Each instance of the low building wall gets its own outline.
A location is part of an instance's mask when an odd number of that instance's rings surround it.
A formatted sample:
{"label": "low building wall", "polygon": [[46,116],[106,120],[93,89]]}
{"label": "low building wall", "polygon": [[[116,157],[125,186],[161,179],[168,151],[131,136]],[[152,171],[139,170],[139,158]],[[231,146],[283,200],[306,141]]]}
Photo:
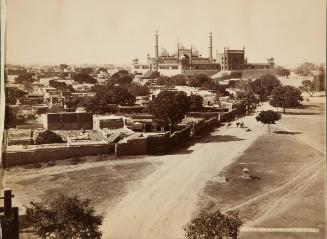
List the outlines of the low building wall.
{"label": "low building wall", "polygon": [[115,154],[116,156],[131,155],[138,155],[147,154],[147,138],[143,137],[139,138],[128,139],[126,142],[121,142],[116,143],[115,148]]}
{"label": "low building wall", "polygon": [[170,132],[167,132],[167,133],[155,135],[151,135],[147,136],[147,146],[148,154],[162,154],[166,153],[169,149],[170,136]]}
{"label": "low building wall", "polygon": [[41,148],[22,151],[13,151],[5,153],[4,164],[5,167],[9,167],[28,164],[46,162],[60,160],[74,157],[78,157],[90,155],[103,154],[109,154],[114,153],[114,144],[98,144],[96,145],[82,145],[78,146],[76,145],[67,147],[63,145],[62,147],[50,148]]}
{"label": "low building wall", "polygon": [[184,129],[179,131],[174,132],[170,137],[170,142],[169,142],[171,147],[177,146],[177,145],[182,143],[185,142],[190,139],[191,132],[191,128],[192,127],[188,126]]}
{"label": "low building wall", "polygon": [[219,115],[222,113],[220,112],[190,112],[185,116],[190,117],[199,118],[203,118],[208,119],[214,117],[219,118]]}

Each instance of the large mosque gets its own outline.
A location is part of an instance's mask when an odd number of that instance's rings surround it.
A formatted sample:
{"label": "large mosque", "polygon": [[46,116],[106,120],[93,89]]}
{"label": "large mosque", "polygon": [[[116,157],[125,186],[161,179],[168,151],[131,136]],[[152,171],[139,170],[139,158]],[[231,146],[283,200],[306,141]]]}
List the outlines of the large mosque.
{"label": "large mosque", "polygon": [[216,53],[216,59],[213,58],[213,47],[212,43],[213,37],[212,33],[209,33],[209,42],[208,57],[203,57],[196,48],[185,48],[182,44],[178,42],[176,51],[170,55],[166,49],[162,48],[159,55],[159,38],[157,30],[155,33],[154,57],[147,56],[147,64],[140,64],[137,58],[133,60],[133,72],[136,73],[146,75],[154,71],[158,71],[162,75],[171,76],[179,74],[189,75],[200,74],[205,74],[209,76],[212,76],[222,70],[234,71],[253,70],[268,70],[274,68],[273,58],[269,58],[267,63],[248,63],[245,57],[245,47],[241,50],[231,50],[228,48],[224,48],[224,53]]}

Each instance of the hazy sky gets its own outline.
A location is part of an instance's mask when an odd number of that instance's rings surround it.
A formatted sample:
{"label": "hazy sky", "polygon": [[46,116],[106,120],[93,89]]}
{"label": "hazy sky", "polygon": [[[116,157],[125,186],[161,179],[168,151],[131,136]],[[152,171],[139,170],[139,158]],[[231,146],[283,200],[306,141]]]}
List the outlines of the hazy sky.
{"label": "hazy sky", "polygon": [[198,49],[203,56],[208,56],[208,33],[212,32],[214,36],[213,43],[215,56],[216,50],[221,51],[224,46],[239,49],[246,46],[246,53],[249,62],[263,62],[269,57],[275,57],[276,64],[292,64],[305,61],[320,62],[325,62],[326,12],[325,0],[170,0],[31,0],[7,0],[7,63],[130,63],[133,58],[146,59],[147,54],[154,55],[154,31],[159,30],[159,46],[163,46],[170,52],[176,49],[176,44],[178,37],[185,47],[192,45]]}

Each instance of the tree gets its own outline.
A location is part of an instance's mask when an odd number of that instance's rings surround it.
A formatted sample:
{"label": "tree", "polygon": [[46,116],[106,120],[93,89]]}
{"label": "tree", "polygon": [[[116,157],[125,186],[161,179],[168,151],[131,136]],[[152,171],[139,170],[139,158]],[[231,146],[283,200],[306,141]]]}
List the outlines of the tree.
{"label": "tree", "polygon": [[191,220],[184,228],[185,234],[187,239],[221,239],[228,238],[237,239],[242,223],[241,219],[240,219],[237,211],[228,212],[224,214],[218,210],[214,212],[207,212],[203,211],[196,217]]}
{"label": "tree", "polygon": [[314,64],[309,62],[305,62],[295,69],[295,73],[300,75],[307,76],[311,75],[313,70],[315,69],[315,65]]}
{"label": "tree", "polygon": [[325,91],[325,70],[323,67],[319,69],[319,74],[314,76],[313,83],[314,87],[316,91]]}
{"label": "tree", "polygon": [[97,83],[97,80],[93,78],[93,77],[86,73],[82,72],[82,73],[73,74],[72,79],[73,77],[73,80],[81,84],[86,83],[90,84],[94,84]]}
{"label": "tree", "polygon": [[71,102],[73,107],[73,108],[77,106],[81,106],[85,107],[87,111],[95,113],[103,113],[112,112],[112,105],[134,105],[136,100],[135,96],[129,92],[128,88],[119,86],[114,86],[110,84],[104,85],[94,85],[91,89],[92,92],[95,92],[95,96],[86,98],[78,102]]}
{"label": "tree", "polygon": [[239,91],[237,94],[237,98],[241,100],[245,100],[244,101],[247,106],[247,107],[251,107],[253,104],[257,104],[258,103],[258,99],[255,96],[253,91],[251,90],[246,90],[244,91]]}
{"label": "tree", "polygon": [[275,107],[282,107],[285,114],[286,108],[297,106],[301,104],[300,103],[303,99],[301,95],[301,90],[292,86],[279,86],[273,89],[272,93],[272,97],[269,104]]}
{"label": "tree", "polygon": [[38,236],[43,239],[51,238],[58,239],[68,238],[75,239],[100,239],[102,235],[98,227],[102,224],[102,216],[95,214],[94,208],[90,206],[90,199],[80,199],[77,195],[69,196],[60,195],[56,198],[51,200],[44,200],[40,202],[31,202],[31,207],[28,207],[26,211],[27,219],[31,224]]}
{"label": "tree", "polygon": [[175,124],[181,121],[190,108],[190,103],[186,93],[182,91],[178,92],[168,91],[161,91],[149,104],[149,110],[154,116],[158,120],[163,122],[168,125]]}
{"label": "tree", "polygon": [[312,97],[316,91],[316,88],[314,82],[309,80],[304,80],[303,82],[302,80],[302,85],[299,87],[302,91],[307,93]]}
{"label": "tree", "polygon": [[15,83],[17,84],[21,84],[24,85],[27,90],[31,90],[32,88],[32,83],[34,82],[33,75],[32,73],[26,73],[22,74],[18,75],[19,76],[15,79]]}
{"label": "tree", "polygon": [[68,67],[68,65],[66,64],[60,64],[59,67],[61,70],[67,69]]}
{"label": "tree", "polygon": [[16,104],[17,100],[23,96],[24,96],[28,93],[26,92],[14,87],[7,87],[5,88],[6,100],[6,104]]}
{"label": "tree", "polygon": [[190,76],[188,81],[188,85],[192,87],[198,87],[202,86],[205,82],[209,81],[210,79],[207,75],[201,74],[197,74],[199,75]]}
{"label": "tree", "polygon": [[199,95],[190,95],[188,98],[188,99],[190,103],[190,110],[193,111],[198,111],[202,109],[203,105],[203,97],[202,97]]}
{"label": "tree", "polygon": [[157,78],[156,83],[159,85],[164,85],[168,87],[174,87],[175,85],[175,84],[174,80],[167,76],[159,76],[159,78]]}
{"label": "tree", "polygon": [[46,130],[42,132],[39,132],[34,141],[34,143],[38,145],[43,144],[61,143],[63,143],[64,142],[60,135],[59,135],[54,132],[49,130]]}
{"label": "tree", "polygon": [[261,102],[262,101],[266,100],[271,93],[274,88],[281,85],[281,82],[277,79],[275,75],[270,74],[266,74],[262,76],[254,81],[251,82],[251,87],[254,93],[258,94],[260,98]]}
{"label": "tree", "polygon": [[187,80],[186,76],[181,74],[176,75],[172,76],[171,77],[171,81],[174,82],[175,85],[182,86],[186,86]]}
{"label": "tree", "polygon": [[277,67],[276,70],[276,75],[282,76],[286,77],[285,76],[288,78],[290,74],[290,70],[286,69],[282,67]]}
{"label": "tree", "polygon": [[148,87],[146,86],[140,85],[142,84],[134,83],[132,82],[128,87],[128,91],[131,95],[136,96],[146,96],[150,94],[150,91]]}
{"label": "tree", "polygon": [[133,80],[132,76],[127,72],[129,71],[123,70],[119,70],[119,71],[113,74],[110,78],[111,82],[114,84],[126,85],[130,84]]}
{"label": "tree", "polygon": [[16,108],[12,108],[7,105],[6,104],[5,111],[5,127],[8,128],[14,128],[19,125],[21,125],[26,123],[29,121],[35,120],[35,115],[36,114],[19,112]]}
{"label": "tree", "polygon": [[256,115],[256,120],[264,124],[267,124],[268,126],[268,132],[270,132],[270,124],[275,124],[276,122],[277,121],[281,119],[281,114],[278,112],[270,110],[266,110],[268,111],[261,111],[257,117]]}

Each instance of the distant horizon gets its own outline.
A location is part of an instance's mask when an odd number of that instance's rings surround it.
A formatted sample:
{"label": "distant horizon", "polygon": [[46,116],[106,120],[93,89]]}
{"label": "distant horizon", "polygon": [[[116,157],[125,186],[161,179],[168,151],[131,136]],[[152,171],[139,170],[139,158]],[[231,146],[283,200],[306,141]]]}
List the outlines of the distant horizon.
{"label": "distant horizon", "polygon": [[326,63],[326,33],[325,0],[275,0],[227,1],[218,0],[213,2],[209,0],[198,1],[194,0],[183,0],[179,1],[167,0],[164,5],[160,2],[144,0],[135,1],[129,0],[122,0],[118,2],[111,0],[99,0],[92,4],[88,1],[82,0],[53,1],[33,0],[9,0],[7,4],[6,64],[30,65],[35,64],[110,64],[131,65],[132,59],[139,58],[141,63],[145,63],[147,54],[154,56],[154,31],[159,30],[159,48],[164,47],[170,53],[175,52],[177,40],[186,47],[195,46],[204,57],[208,56],[208,33],[213,32],[214,59],[216,51],[221,52],[225,46],[234,49],[241,49],[246,46],[246,56],[251,63],[264,62],[270,57],[274,57],[276,64],[281,66],[301,64],[306,61]]}

